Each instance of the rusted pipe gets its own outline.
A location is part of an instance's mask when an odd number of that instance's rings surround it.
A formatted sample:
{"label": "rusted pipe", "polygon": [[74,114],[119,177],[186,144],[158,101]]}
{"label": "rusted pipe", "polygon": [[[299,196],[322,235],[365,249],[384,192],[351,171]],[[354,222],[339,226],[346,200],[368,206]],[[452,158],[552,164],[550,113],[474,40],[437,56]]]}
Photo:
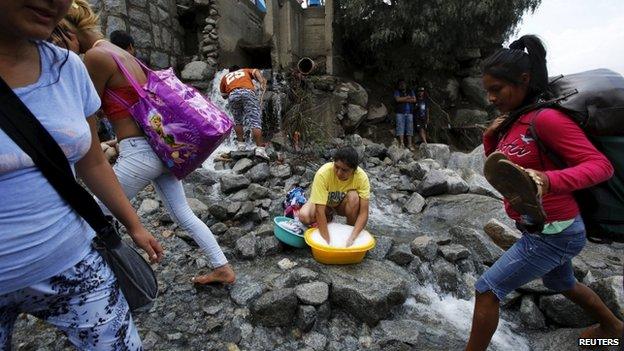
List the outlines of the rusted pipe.
{"label": "rusted pipe", "polygon": [[297,68],[302,74],[307,75],[311,73],[315,70],[316,66],[316,65],[315,61],[308,57],[303,57],[298,61]]}

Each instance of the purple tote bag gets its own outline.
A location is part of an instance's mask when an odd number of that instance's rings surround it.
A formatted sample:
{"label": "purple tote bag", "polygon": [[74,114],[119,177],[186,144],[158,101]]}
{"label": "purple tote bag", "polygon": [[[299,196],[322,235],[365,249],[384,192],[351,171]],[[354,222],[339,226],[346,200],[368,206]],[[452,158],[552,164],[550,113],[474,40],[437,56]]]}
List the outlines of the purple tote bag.
{"label": "purple tote bag", "polygon": [[147,81],[142,87],[128,71],[120,60],[115,54],[111,53],[120,70],[139,96],[138,102],[131,106],[111,91],[106,92],[125,105],[136,122],[145,134],[151,147],[165,165],[178,179],[182,179],[201,165],[229,134],[234,125],[233,121],[213,103],[205,98],[195,89],[181,82],[176,76],[172,68],[158,71],[149,70],[138,58],[137,61],[146,74]]}

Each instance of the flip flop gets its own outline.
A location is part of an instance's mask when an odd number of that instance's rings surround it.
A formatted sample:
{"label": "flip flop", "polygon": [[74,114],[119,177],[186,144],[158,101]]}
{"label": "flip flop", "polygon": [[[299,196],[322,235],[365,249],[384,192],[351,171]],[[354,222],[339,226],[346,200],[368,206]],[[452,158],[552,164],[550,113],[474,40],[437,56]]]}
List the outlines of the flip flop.
{"label": "flip flop", "polygon": [[546,214],[541,202],[541,198],[538,194],[538,188],[535,182],[529,173],[523,168],[508,160],[506,156],[498,151],[489,156],[484,165],[484,175],[488,182],[505,197],[513,209],[521,215],[523,215],[523,219],[530,223],[526,224],[543,224],[546,219]]}

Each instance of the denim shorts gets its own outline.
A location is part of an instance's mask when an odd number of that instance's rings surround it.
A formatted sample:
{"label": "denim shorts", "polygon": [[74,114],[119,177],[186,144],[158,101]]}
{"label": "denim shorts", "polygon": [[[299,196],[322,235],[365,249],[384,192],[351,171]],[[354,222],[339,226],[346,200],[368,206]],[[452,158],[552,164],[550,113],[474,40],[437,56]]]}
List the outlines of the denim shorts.
{"label": "denim shorts", "polygon": [[412,136],[414,131],[414,127],[413,116],[412,114],[408,114],[396,113],[396,136],[404,136],[402,135]]}
{"label": "denim shorts", "polygon": [[545,286],[550,289],[557,292],[566,291],[572,289],[576,282],[571,261],[573,257],[579,254],[586,244],[585,227],[582,218],[578,215],[572,224],[559,234],[533,234],[524,232],[522,237],[495,262],[478,280],[475,284],[475,288],[480,294],[491,290],[501,302],[507,294],[533,280],[541,277]]}

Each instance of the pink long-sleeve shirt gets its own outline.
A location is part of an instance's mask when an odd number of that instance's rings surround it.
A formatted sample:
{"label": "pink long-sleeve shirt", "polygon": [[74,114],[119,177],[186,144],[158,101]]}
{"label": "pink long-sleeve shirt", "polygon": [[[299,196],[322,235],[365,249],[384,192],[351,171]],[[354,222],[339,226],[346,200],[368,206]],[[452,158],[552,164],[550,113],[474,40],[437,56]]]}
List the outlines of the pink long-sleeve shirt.
{"label": "pink long-sleeve shirt", "polygon": [[[486,156],[497,150],[502,152],[513,162],[523,167],[544,172],[548,177],[550,184],[550,191],[543,196],[543,204],[547,217],[547,222],[566,220],[571,219],[579,214],[579,208],[573,196],[573,191],[593,186],[609,179],[613,175],[614,170],[609,160],[595,148],[577,124],[563,113],[554,109],[545,109],[537,111],[529,112],[518,119],[507,133],[498,142],[496,136],[484,134],[483,141]],[[539,138],[546,148],[559,157],[568,166],[563,169],[559,169],[548,156],[541,152],[535,140],[531,137],[530,124],[534,120],[536,132]],[[505,199],[505,210],[513,220],[518,220],[520,216],[511,208]]]}

